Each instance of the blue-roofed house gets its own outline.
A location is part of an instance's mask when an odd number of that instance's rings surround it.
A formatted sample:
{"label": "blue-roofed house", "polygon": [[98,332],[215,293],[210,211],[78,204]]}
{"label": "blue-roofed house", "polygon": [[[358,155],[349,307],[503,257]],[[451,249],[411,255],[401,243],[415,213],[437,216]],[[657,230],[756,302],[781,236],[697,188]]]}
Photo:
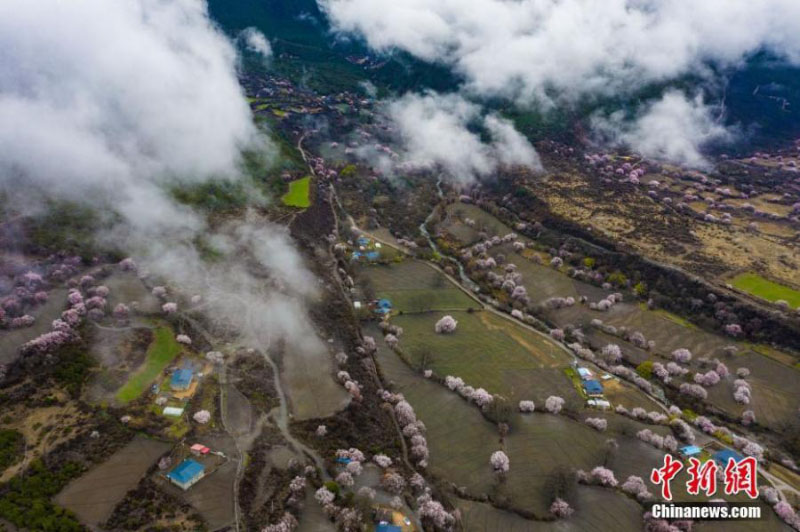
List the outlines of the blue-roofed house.
{"label": "blue-roofed house", "polygon": [[369,245],[370,244],[370,240],[367,238],[362,236],[357,239],[357,243],[359,246],[363,246],[365,247]]}
{"label": "blue-roofed house", "polygon": [[375,528],[375,532],[402,532],[402,528],[396,525],[385,523],[378,523]]}
{"label": "blue-roofed house", "polygon": [[728,463],[731,458],[737,463],[744,458],[742,455],[730,449],[723,449],[713,454],[713,458],[720,466],[725,467]]}
{"label": "blue-roofed house", "polygon": [[383,314],[381,315],[389,314],[392,310],[393,306],[390,300],[383,298],[385,299],[381,299],[374,303],[373,311],[377,314]]}
{"label": "blue-roofed house", "polygon": [[181,489],[186,490],[205,476],[204,475],[205,467],[197,461],[191,459],[187,459],[182,462],[169,473],[167,474],[167,478],[174,484],[180,487]]}
{"label": "blue-roofed house", "polygon": [[188,368],[183,368],[175,371],[172,375],[170,385],[172,390],[180,391],[189,389],[191,385],[193,377],[193,371]]}
{"label": "blue-roofed house", "polygon": [[702,450],[699,446],[693,445],[689,445],[682,447],[678,450],[682,456],[689,457],[694,456],[700,454]]}
{"label": "blue-roofed house", "polygon": [[366,256],[369,261],[376,261],[380,259],[380,252],[376,251],[366,251]]}
{"label": "blue-roofed house", "polygon": [[598,397],[602,396],[603,392],[603,388],[602,384],[598,381],[594,380],[587,380],[583,382],[583,387],[584,391],[588,396],[593,397]]}

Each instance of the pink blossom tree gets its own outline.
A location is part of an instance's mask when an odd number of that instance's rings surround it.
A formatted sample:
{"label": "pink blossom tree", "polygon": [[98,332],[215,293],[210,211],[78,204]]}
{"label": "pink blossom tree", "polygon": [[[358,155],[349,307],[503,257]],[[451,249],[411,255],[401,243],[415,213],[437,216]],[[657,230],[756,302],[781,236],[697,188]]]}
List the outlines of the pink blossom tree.
{"label": "pink blossom tree", "polygon": [[625,492],[633,496],[638,500],[642,502],[652,499],[652,494],[647,490],[647,485],[641,477],[630,475],[620,488]]}
{"label": "pink blossom tree", "polygon": [[519,402],[519,411],[523,413],[530,413],[534,412],[535,408],[534,402],[530,400],[523,400]]}
{"label": "pink blossom tree", "polygon": [[574,511],[566,501],[560,498],[556,498],[552,503],[549,509],[550,513],[554,516],[559,519],[564,519],[568,518],[572,515]]}
{"label": "pink blossom tree", "polygon": [[736,337],[740,336],[743,332],[742,327],[738,324],[732,323],[734,324],[729,324],[725,325],[724,330],[725,333],[731,336]]}
{"label": "pink blossom tree", "polygon": [[332,504],[335,499],[335,494],[323,486],[315,492],[315,498],[318,503],[323,506],[330,504]]}
{"label": "pink blossom tree", "polygon": [[620,347],[616,344],[608,344],[602,348],[601,353],[602,357],[610,364],[618,364],[622,359],[622,352]]}
{"label": "pink blossom tree", "polygon": [[496,473],[503,474],[508,472],[510,468],[510,462],[508,456],[502,450],[498,450],[493,453],[490,458],[490,463],[493,469]]}
{"label": "pink blossom tree", "polygon": [[585,420],[585,423],[591,427],[601,432],[606,431],[608,423],[607,420],[602,418],[590,417]]}
{"label": "pink blossom tree", "polygon": [[613,471],[601,466],[596,466],[591,472],[591,476],[594,481],[603,486],[610,487],[616,487],[618,483],[614,475]]}
{"label": "pink blossom tree", "polygon": [[554,414],[558,414],[562,409],[565,403],[564,399],[558,396],[549,396],[545,402],[545,408],[549,413]]}
{"label": "pink blossom tree", "polygon": [[697,399],[704,400],[707,398],[707,391],[701,386],[696,384],[682,383],[679,388],[680,393]]}
{"label": "pink blossom tree", "polygon": [[373,456],[373,461],[380,467],[385,469],[392,465],[392,459],[384,454],[380,454]]}
{"label": "pink blossom tree", "polygon": [[441,334],[448,334],[453,333],[456,329],[457,325],[457,321],[450,315],[446,315],[436,322],[435,327],[435,332]]}
{"label": "pink blossom tree", "polygon": [[201,410],[196,412],[193,416],[194,421],[201,424],[207,424],[211,418],[211,413],[207,410]]}
{"label": "pink blossom tree", "polygon": [[673,351],[671,355],[674,361],[683,364],[687,364],[692,358],[692,353],[688,349],[680,348]]}

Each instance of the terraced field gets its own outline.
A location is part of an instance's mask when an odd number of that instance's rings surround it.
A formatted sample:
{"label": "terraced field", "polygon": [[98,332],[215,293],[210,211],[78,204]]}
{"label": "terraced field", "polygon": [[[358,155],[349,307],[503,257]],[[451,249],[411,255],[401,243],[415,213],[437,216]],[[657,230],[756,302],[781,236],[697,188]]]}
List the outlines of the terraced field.
{"label": "terraced field", "polygon": [[451,334],[436,334],[434,324],[446,313],[440,312],[395,316],[391,322],[405,329],[399,345],[415,367],[433,370],[439,376],[455,375],[462,378],[471,386],[484,388],[491,392],[505,395],[512,399],[527,399],[535,391],[537,395],[550,392],[569,393],[572,388],[568,380],[559,369],[568,365],[572,358],[548,339],[487,311],[467,312],[449,312],[459,323],[457,330]]}
{"label": "terraced field", "polygon": [[795,290],[790,287],[771,281],[755,273],[744,273],[735,277],[730,281],[733,286],[743,291],[771,302],[779,300],[784,300],[793,308],[800,308],[800,291]]}
{"label": "terraced field", "polygon": [[333,379],[332,358],[327,348],[317,336],[313,334],[295,342],[291,352],[285,354],[279,364],[281,368],[281,378],[288,396],[293,416],[297,420],[327,417],[348,405],[351,396]]}
{"label": "terraced field", "polygon": [[[484,232],[491,236],[497,235],[501,236],[510,233],[512,229],[490,214],[473,205],[461,203],[455,203],[448,206],[446,219],[436,227],[437,231],[447,232],[453,236],[460,242],[466,245],[471,244],[479,240],[479,233]],[[472,227],[465,223],[466,219],[473,219],[475,223]]]}
{"label": "terraced field", "polygon": [[421,312],[435,310],[466,310],[470,308],[479,308],[479,304],[454,285],[441,273],[420,261],[407,259],[402,262],[388,266],[378,265],[366,267],[362,270],[362,274],[375,292],[376,297],[389,299],[396,310],[404,312]]}
{"label": "terraced field", "polygon": [[[478,409],[441,385],[423,378],[411,369],[380,341],[378,360],[383,373],[414,407],[418,416],[426,425],[432,471],[465,488],[472,495],[487,493],[499,498],[507,498],[517,507],[528,509],[542,515],[546,513],[551,497],[548,484],[551,473],[558,467],[590,469],[605,463],[617,472],[617,477],[623,479],[630,474],[645,476],[659,463],[663,454],[658,450],[639,441],[634,435],[646,425],[609,413],[609,432],[599,433],[583,423],[566,417],[546,414],[523,415],[514,413],[509,420],[511,430],[502,447],[495,427],[482,416]],[[487,463],[491,453],[503,447],[509,455],[512,466],[505,482],[499,484]],[[611,436],[618,440],[620,447],[616,453],[607,454],[605,441]],[[669,429],[654,426],[654,431],[666,434]]]}
{"label": "terraced field", "polygon": [[595,487],[580,487],[577,491],[576,513],[567,521],[545,522],[532,522],[510,512],[500,510],[488,504],[463,500],[458,500],[458,507],[461,511],[465,532],[481,532],[487,530],[499,530],[513,532],[555,531],[562,532],[605,532],[611,529],[620,532],[641,530],[641,508],[633,500],[609,490]]}

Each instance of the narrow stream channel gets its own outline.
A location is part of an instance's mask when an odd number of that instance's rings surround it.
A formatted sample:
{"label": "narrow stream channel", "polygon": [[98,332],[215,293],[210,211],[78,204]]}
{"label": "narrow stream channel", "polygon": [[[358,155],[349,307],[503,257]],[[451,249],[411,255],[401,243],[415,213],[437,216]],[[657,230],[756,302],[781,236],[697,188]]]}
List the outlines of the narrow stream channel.
{"label": "narrow stream channel", "polygon": [[[458,268],[459,276],[461,283],[474,293],[480,293],[480,287],[468,277],[463,266],[459,260],[449,255],[442,253],[431,236],[427,228],[428,224],[432,219],[441,205],[441,202],[434,207],[434,208],[425,220],[419,227],[419,230],[426,239],[434,253],[453,263]],[[441,187],[442,178],[440,175],[436,182],[437,194],[441,201],[444,197]]]}

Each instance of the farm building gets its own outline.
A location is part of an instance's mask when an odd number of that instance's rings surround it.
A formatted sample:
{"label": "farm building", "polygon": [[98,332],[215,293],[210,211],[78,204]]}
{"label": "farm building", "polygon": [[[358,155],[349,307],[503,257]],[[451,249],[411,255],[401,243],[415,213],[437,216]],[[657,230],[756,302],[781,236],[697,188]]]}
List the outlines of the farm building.
{"label": "farm building", "polygon": [[372,312],[379,315],[384,315],[389,314],[392,310],[393,306],[390,300],[384,298],[370,302],[369,307]]}
{"label": "farm building", "polygon": [[591,407],[598,408],[604,410],[610,409],[611,405],[610,402],[604,399],[588,399],[587,404]]}
{"label": "farm building", "polygon": [[210,448],[201,444],[197,443],[191,446],[190,451],[194,454],[199,456],[202,455],[206,455],[210,452]]}
{"label": "farm building", "polygon": [[183,415],[184,410],[183,408],[167,406],[168,407],[165,407],[162,413],[167,416],[179,417]]}
{"label": "farm building", "polygon": [[191,385],[193,378],[193,373],[191,369],[183,368],[175,371],[172,375],[170,383],[171,389],[178,391],[188,390]]}
{"label": "farm building", "polygon": [[583,389],[587,396],[592,397],[602,397],[603,393],[603,388],[602,384],[598,381],[594,380],[586,380],[583,384]]}
{"label": "farm building", "polygon": [[732,450],[728,449],[723,449],[713,454],[713,458],[720,466],[725,467],[728,463],[730,459],[733,459],[736,463],[743,459],[742,455]]}
{"label": "farm building", "polygon": [[590,380],[594,377],[593,376],[592,372],[587,368],[583,367],[578,367],[577,371],[581,379],[585,381],[586,380]]}
{"label": "farm building", "polygon": [[174,484],[180,487],[181,489],[186,490],[204,477],[205,467],[197,461],[190,459],[186,459],[177,466],[177,467],[167,474],[167,478]]}
{"label": "farm building", "polygon": [[687,445],[679,449],[680,454],[685,457],[689,457],[697,455],[701,453],[702,449],[695,445]]}

